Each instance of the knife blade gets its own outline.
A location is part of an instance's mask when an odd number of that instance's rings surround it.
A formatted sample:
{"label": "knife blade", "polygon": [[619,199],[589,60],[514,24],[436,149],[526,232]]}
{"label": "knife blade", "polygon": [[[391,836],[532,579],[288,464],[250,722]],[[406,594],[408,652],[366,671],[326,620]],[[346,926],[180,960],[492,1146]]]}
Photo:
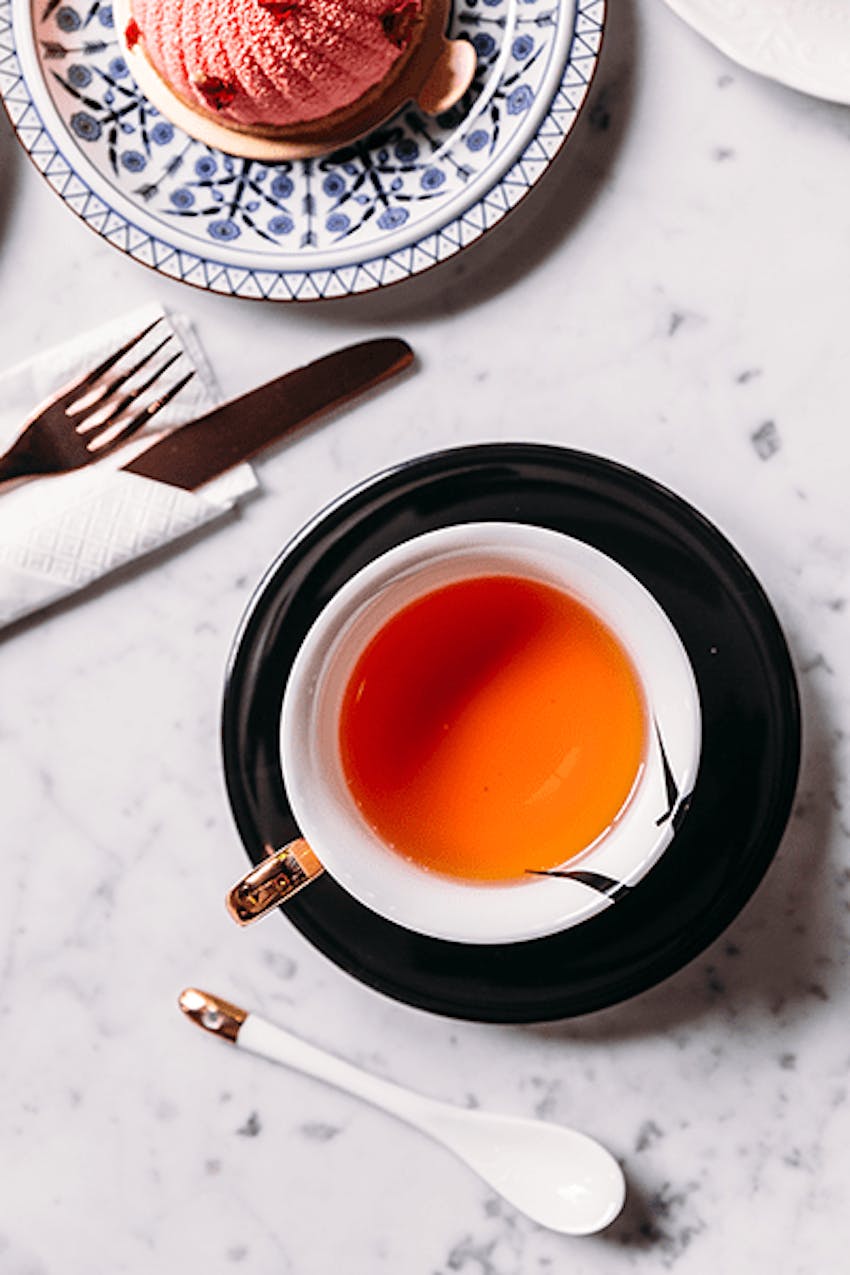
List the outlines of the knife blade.
{"label": "knife blade", "polygon": [[124,471],[161,481],[191,491],[273,443],[325,411],[338,406],[410,365],[414,356],[410,346],[399,338],[380,338],[351,345],[287,373],[220,406],[201,417],[172,431],[123,467]]}

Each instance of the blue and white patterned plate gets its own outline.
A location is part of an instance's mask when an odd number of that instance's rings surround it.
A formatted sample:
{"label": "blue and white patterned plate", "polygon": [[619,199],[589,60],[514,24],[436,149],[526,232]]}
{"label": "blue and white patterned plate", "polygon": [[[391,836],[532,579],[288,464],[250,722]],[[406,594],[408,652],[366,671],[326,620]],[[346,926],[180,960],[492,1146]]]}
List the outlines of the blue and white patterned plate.
{"label": "blue and white patterned plate", "polygon": [[471,39],[478,53],[478,72],[462,103],[435,119],[411,107],[366,139],[320,159],[273,164],[233,158],[189,137],[160,115],[135,85],[120,50],[111,5],[104,0],[0,0],[0,92],[19,138],[40,171],[68,205],[109,242],[161,273],[223,294],[281,300],[308,300],[365,292],[418,273],[461,250],[498,222],[534,185],[564,143],[584,102],[599,53],[607,0],[455,0],[450,34]]}

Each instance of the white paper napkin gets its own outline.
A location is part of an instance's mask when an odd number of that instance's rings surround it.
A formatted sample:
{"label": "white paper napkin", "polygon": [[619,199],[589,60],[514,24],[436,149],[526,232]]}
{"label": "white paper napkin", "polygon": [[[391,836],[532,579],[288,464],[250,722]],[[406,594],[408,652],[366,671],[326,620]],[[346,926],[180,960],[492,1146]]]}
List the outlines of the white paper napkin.
{"label": "white paper napkin", "polygon": [[[157,394],[194,366],[197,375],[128,447],[84,469],[67,474],[34,479],[0,492],[0,627],[82,589],[131,560],[156,549],[222,515],[257,485],[252,468],[244,463],[192,493],[118,469],[164,428],[187,422],[214,407],[221,398],[189,321],[170,314],[132,354],[135,359],[164,338],[170,326],[183,347],[184,355],[156,387]],[[131,313],[46,352],[0,375],[0,453],[6,450],[19,432],[23,421],[40,402],[98,362],[164,312],[155,305]]]}

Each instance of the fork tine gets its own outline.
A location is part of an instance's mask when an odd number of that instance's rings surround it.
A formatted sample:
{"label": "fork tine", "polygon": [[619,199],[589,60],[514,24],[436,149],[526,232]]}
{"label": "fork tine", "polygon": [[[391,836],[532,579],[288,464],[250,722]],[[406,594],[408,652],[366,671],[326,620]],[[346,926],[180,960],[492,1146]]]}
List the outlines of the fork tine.
{"label": "fork tine", "polygon": [[96,450],[105,454],[127,440],[138,431],[175,397],[193,378],[196,370],[192,369],[189,373],[168,389],[165,393],[141,410],[134,416],[107,442],[97,447],[97,439],[87,445],[92,452]]}
{"label": "fork tine", "polygon": [[[173,340],[175,333],[171,333],[127,370],[122,372],[113,379],[107,381],[102,389],[91,391],[97,396],[84,402],[82,407],[78,404],[84,400],[76,400],[66,410],[66,414],[71,417],[83,416],[88,417],[94,415],[117,390],[134,376],[169,343]],[[79,433],[83,433],[101,423],[96,421],[91,424],[85,420],[76,426]]]}
{"label": "fork tine", "polygon": [[67,407],[72,403],[87,389],[94,385],[99,378],[112,367],[162,321],[164,316],[160,316],[140,332],[126,342],[100,364],[64,389],[62,393],[55,401],[55,407]]}
{"label": "fork tine", "polygon": [[[158,368],[143,382],[138,386],[127,391],[105,417],[88,425],[84,424],[77,426],[78,433],[84,434],[88,429],[97,429],[101,438],[105,428],[115,422],[136,398],[154,384],[182,355],[182,350],[178,350],[172,357],[167,360]],[[112,385],[95,406],[100,408],[106,399],[112,396]],[[143,360],[135,370],[139,369],[148,360]]]}

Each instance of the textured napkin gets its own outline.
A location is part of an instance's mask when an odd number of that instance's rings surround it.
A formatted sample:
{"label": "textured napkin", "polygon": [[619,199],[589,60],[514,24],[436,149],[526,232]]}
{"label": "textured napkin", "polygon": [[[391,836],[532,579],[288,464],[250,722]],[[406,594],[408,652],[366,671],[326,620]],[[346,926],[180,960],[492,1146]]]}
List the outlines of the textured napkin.
{"label": "textured napkin", "polygon": [[[136,360],[172,330],[183,348],[183,356],[150,392],[152,398],[195,366],[196,376],[128,446],[84,469],[67,474],[36,478],[0,491],[0,626],[74,593],[134,559],[156,549],[222,515],[257,484],[252,468],[244,463],[192,493],[119,469],[166,428],[182,424],[208,411],[220,401],[215,382],[188,320],[171,314],[129,356]],[[76,338],[0,375],[0,454],[11,445],[29,414],[46,398],[99,361],[164,312],[150,305]]]}

